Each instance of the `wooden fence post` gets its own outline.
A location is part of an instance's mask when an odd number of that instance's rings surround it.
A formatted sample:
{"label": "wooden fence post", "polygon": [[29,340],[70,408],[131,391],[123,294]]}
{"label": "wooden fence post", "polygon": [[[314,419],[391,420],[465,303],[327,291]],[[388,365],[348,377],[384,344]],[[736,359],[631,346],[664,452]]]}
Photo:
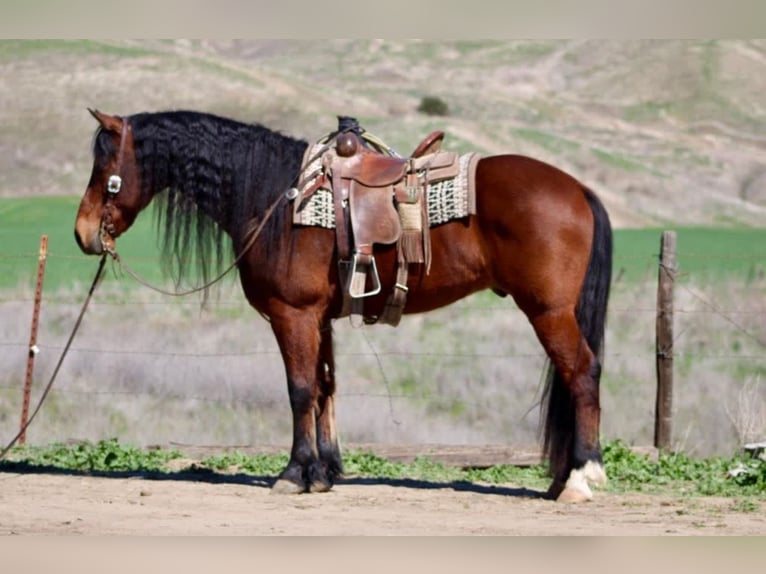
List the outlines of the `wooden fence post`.
{"label": "wooden fence post", "polygon": [[47,249],[48,239],[47,235],[41,235],[36,286],[32,323],[28,352],[28,356],[26,376],[23,394],[23,399],[20,426],[21,433],[18,440],[18,444],[24,444],[26,436],[25,428],[28,419],[30,396],[33,376],[34,360],[38,350],[36,342],[38,327],[44,275],[47,257]]}
{"label": "wooden fence post", "polygon": [[661,253],[658,274],[657,307],[656,314],[656,358],[657,386],[654,445],[659,449],[670,449],[672,439],[672,406],[673,384],[673,307],[674,285],[676,274],[676,233],[672,231],[664,231],[661,240]]}

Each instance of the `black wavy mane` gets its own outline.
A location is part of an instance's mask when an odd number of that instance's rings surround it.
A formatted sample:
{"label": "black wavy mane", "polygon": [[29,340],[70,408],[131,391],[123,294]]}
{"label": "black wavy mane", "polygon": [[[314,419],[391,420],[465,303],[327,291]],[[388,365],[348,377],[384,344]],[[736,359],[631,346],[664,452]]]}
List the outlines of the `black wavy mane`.
{"label": "black wavy mane", "polygon": [[[164,267],[178,283],[192,269],[205,282],[233,258],[232,249],[225,249],[230,235],[233,252],[238,253],[253,218],[260,218],[277,197],[294,184],[307,143],[279,133],[257,124],[249,124],[192,110],[134,114],[128,118],[132,128],[136,156],[143,184],[142,194],[155,195],[155,218],[160,237]],[[277,209],[257,240],[273,243],[284,230],[286,210]],[[97,136],[93,152],[110,151],[111,139]]]}

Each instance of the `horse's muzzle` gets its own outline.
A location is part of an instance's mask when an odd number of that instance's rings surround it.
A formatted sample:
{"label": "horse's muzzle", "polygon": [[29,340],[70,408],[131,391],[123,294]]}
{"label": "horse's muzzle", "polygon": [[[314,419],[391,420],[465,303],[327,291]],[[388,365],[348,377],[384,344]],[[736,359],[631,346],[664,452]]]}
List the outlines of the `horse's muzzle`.
{"label": "horse's muzzle", "polygon": [[90,234],[87,241],[83,240],[80,233],[76,229],[74,233],[77,244],[84,253],[90,255],[100,255],[104,252],[104,247],[98,233]]}

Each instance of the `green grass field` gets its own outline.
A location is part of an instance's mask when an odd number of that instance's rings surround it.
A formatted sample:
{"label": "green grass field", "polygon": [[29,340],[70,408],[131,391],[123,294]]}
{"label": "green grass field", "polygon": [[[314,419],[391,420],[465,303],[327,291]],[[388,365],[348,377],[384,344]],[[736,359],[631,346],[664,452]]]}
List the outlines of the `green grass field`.
{"label": "green grass field", "polygon": [[[748,283],[763,278],[766,271],[766,228],[729,228],[681,227],[672,229],[677,232],[676,261],[679,274],[685,278],[691,278],[703,283],[725,279]],[[615,243],[614,274],[616,279],[623,279],[629,282],[648,279],[656,279],[662,229],[626,229],[615,231]]]}
{"label": "green grass field", "polygon": [[[68,289],[81,284],[88,284],[95,273],[98,258],[83,255],[76,244],[74,237],[74,223],[80,197],[46,197],[30,199],[26,198],[0,199],[0,288],[12,288],[20,286],[34,286],[40,241],[42,234],[48,235],[48,256],[46,264],[45,283],[46,290]],[[151,280],[160,281],[163,277],[160,265],[156,234],[151,213],[146,213],[137,220],[130,232],[119,240],[119,254],[137,271]],[[128,278],[124,278],[125,284],[133,281]]]}
{"label": "green grass field", "polygon": [[[82,256],[73,238],[74,221],[79,199],[75,197],[0,198],[0,288],[32,286],[35,278],[37,257],[41,235],[47,234],[49,238],[45,285],[47,289],[71,288],[79,283],[87,284],[95,270],[97,258]],[[766,272],[766,228],[712,228],[691,227],[677,229],[677,262],[680,274],[704,282],[728,279],[746,283],[762,278]],[[614,263],[614,281],[633,283],[656,279],[662,229],[615,230]],[[132,229],[119,240],[119,253],[133,268],[154,281],[162,280],[153,216],[149,211],[139,218]]]}

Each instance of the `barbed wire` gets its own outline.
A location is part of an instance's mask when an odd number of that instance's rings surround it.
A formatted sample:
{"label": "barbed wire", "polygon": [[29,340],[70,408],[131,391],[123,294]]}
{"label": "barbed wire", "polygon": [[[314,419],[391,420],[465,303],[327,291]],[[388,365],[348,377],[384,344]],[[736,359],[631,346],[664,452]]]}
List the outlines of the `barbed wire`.
{"label": "barbed wire", "polygon": [[[750,309],[723,307],[685,283],[688,278],[707,272],[696,270],[693,274],[689,272],[676,273],[676,285],[702,304],[703,308],[674,308],[674,313],[690,315],[712,315],[720,317],[738,332],[764,347],[766,343],[759,335],[753,333],[735,318],[766,315],[766,307]],[[339,357],[363,357],[374,358],[383,373],[381,359],[385,357],[420,357],[493,360],[545,359],[543,350],[534,353],[430,351],[409,350],[405,351],[376,349],[367,338],[368,351],[354,351],[337,349],[335,355]],[[280,357],[279,349],[259,349],[233,352],[187,351],[73,347],[71,353],[109,355],[146,356],[205,360],[220,358],[267,356]],[[192,394],[106,389],[78,389],[57,388],[53,392],[62,393],[105,395],[151,396],[174,400],[193,400],[223,403],[256,403],[260,401],[241,398],[216,398]],[[96,306],[113,307],[145,306],[160,307],[166,306],[199,308],[200,304],[198,300],[144,300],[133,297],[119,298],[121,294],[105,293],[100,300],[94,302]],[[764,361],[764,355],[721,353],[716,354],[675,350],[674,357],[711,361]],[[514,304],[488,305],[459,302],[450,306],[455,311],[475,313],[501,312],[522,313]],[[366,392],[347,392],[342,395],[387,399],[392,410],[391,399],[431,399],[428,394],[393,393],[384,374],[386,393]],[[684,252],[678,255],[687,258],[721,259],[765,261],[764,255],[746,254],[718,255]],[[238,296],[233,298],[217,298],[210,302],[209,311],[217,308],[251,310],[244,297]],[[44,306],[65,306],[78,304],[77,296],[57,293],[45,297]],[[656,307],[610,307],[609,313],[642,314],[656,314]],[[606,352],[608,358],[627,358],[641,356],[654,359],[655,351],[647,349],[646,353]],[[0,303],[32,303],[34,297],[14,294],[0,297]],[[0,260],[38,259],[38,253],[0,254]],[[615,260],[646,260],[648,264],[656,265],[656,255],[615,256]],[[49,253],[47,256],[68,261],[81,260],[90,264],[92,260],[81,256],[74,256]],[[0,341],[0,347],[13,347],[26,350],[27,341]],[[42,344],[38,347],[45,351],[59,351],[63,346]],[[17,385],[0,385],[0,389],[19,390]],[[138,258],[141,261],[159,261],[158,258]],[[649,279],[634,281],[638,285],[649,283]]]}
{"label": "barbed wire", "polygon": [[[524,359],[545,359],[544,351],[527,353],[477,353],[421,351],[388,351],[384,350],[368,351],[350,351],[336,350],[334,354],[338,357],[421,357],[467,359],[496,359],[501,360]],[[145,356],[193,359],[245,357],[269,355],[277,357],[281,356],[280,350],[261,350],[234,352],[182,351],[162,351],[140,350],[81,348],[72,347],[70,353],[110,355]],[[766,360],[766,356],[760,355],[726,354],[715,354],[680,351],[676,350],[673,355],[678,358],[685,357],[699,359],[722,360]],[[645,356],[653,358],[656,354],[654,350],[647,350],[644,354],[633,352],[627,353],[607,352],[606,357],[620,358]],[[28,343],[0,341],[0,347],[11,347],[27,349]],[[39,351],[60,351],[64,346],[39,344]]]}
{"label": "barbed wire", "polygon": [[[103,299],[94,302],[94,306],[107,306],[124,307],[140,305],[153,306],[188,307],[197,309],[200,305],[199,301],[173,299],[151,301],[147,300],[126,298],[118,300]],[[485,312],[509,312],[522,313],[514,304],[496,305],[487,305],[456,302],[450,308],[456,311]],[[213,312],[217,307],[234,308],[247,311],[252,309],[242,296],[230,299],[214,300],[208,303],[208,312]],[[44,305],[49,306],[65,306],[80,304],[75,298],[62,297],[54,294],[45,298]],[[741,315],[766,314],[766,306],[755,309],[742,309],[716,308],[716,313],[725,313],[729,315]],[[619,307],[609,306],[609,313],[656,313],[656,307]],[[30,303],[34,301],[34,296],[16,296],[4,297],[0,296],[0,304],[7,303]],[[690,309],[674,307],[674,313],[689,314],[711,314],[710,309]]]}

